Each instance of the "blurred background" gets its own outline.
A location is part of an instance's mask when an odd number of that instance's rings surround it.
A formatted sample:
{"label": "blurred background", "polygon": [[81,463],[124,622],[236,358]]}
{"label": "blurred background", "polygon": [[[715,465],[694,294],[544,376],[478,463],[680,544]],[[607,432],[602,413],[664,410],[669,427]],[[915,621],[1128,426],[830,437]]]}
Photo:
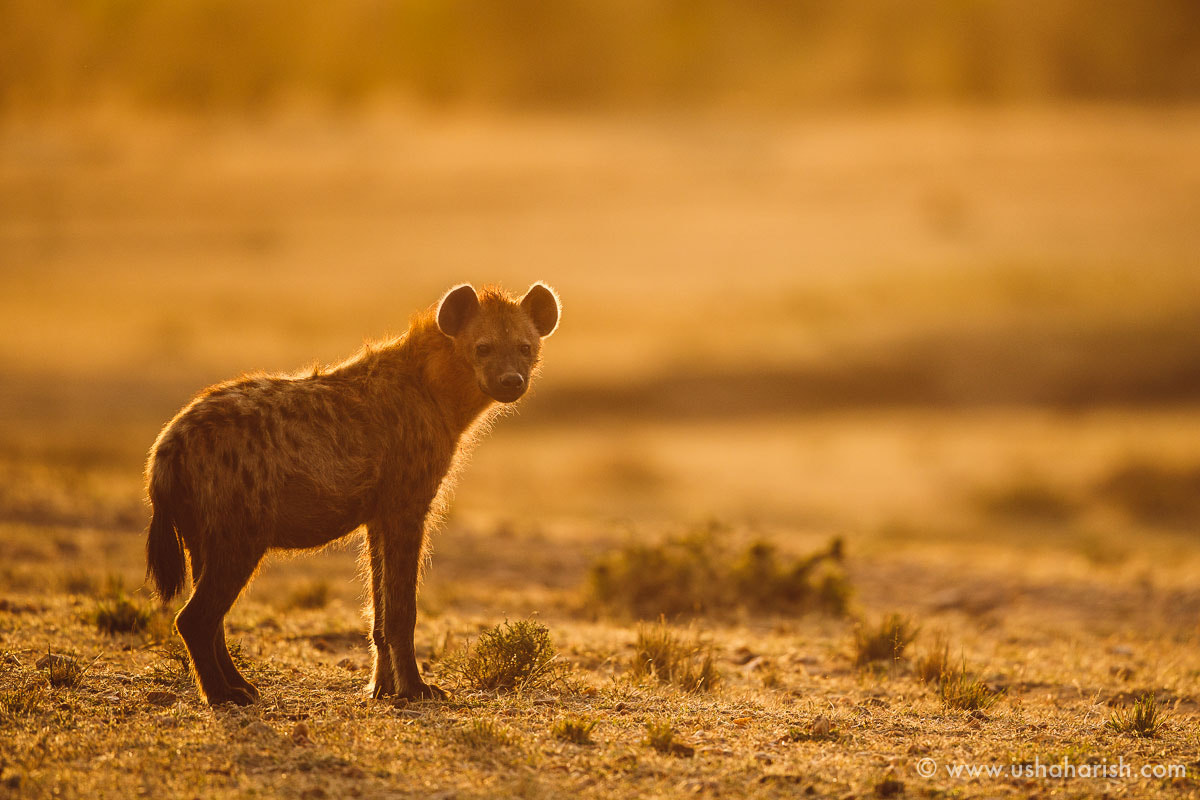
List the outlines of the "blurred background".
{"label": "blurred background", "polygon": [[1194,547],[1200,506],[1200,6],[1192,0],[929,0],[737,2],[658,0],[468,1],[0,0],[0,517],[10,523],[139,532],[147,521],[140,467],[158,428],[201,387],[248,370],[291,370],[348,356],[366,339],[398,332],[454,282],[499,283],[518,293],[538,278],[560,290],[565,311],[532,396],[479,447],[459,489],[453,522],[613,529],[712,517],[789,534],[840,532],[888,548],[915,541],[1070,546],[1090,565],[1118,562],[1152,532],[1167,555]]}

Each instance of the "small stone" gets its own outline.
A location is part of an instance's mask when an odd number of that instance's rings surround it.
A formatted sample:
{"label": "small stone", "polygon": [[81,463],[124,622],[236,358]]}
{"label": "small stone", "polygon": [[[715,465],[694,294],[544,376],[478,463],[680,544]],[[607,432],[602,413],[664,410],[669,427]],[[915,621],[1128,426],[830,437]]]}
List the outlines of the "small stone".
{"label": "small stone", "polygon": [[36,665],[37,669],[45,669],[49,667],[60,668],[67,667],[77,662],[75,659],[65,655],[59,654],[48,653],[37,660]]}
{"label": "small stone", "polygon": [[145,696],[145,700],[152,705],[163,707],[174,705],[178,698],[174,693],[166,691],[150,691]]}

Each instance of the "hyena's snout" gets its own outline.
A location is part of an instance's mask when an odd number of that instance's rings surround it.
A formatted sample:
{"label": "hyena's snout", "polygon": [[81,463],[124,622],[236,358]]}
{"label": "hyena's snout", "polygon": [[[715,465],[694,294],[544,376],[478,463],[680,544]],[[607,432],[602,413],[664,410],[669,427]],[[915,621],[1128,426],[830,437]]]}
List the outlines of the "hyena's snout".
{"label": "hyena's snout", "polygon": [[486,392],[499,402],[506,403],[514,402],[523,396],[528,384],[527,377],[518,371],[510,371],[502,374],[492,381],[493,385]]}

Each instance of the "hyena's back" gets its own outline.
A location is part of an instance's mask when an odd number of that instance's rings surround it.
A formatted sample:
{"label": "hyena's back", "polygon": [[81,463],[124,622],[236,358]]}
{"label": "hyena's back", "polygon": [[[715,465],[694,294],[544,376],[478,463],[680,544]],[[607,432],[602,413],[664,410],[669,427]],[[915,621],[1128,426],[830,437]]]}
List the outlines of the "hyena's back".
{"label": "hyena's back", "polygon": [[[148,471],[149,494],[154,508],[149,549],[153,552],[158,524],[159,553],[168,571],[180,575],[177,582],[168,577],[160,587],[164,596],[172,596],[182,585],[182,560],[165,551],[181,539],[194,558],[219,557],[223,548],[312,548],[349,533],[369,518],[380,467],[378,446],[369,446],[369,422],[358,390],[345,378],[316,374],[301,378],[255,377],[219,385],[194,400],[164,429],[152,450]],[[151,574],[158,580],[151,555]]]}

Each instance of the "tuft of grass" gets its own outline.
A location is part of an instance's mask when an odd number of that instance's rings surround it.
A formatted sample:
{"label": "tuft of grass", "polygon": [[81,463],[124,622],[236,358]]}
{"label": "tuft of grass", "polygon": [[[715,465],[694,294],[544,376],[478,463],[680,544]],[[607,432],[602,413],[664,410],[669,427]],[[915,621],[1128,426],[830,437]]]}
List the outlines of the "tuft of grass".
{"label": "tuft of grass", "polygon": [[159,646],[153,649],[162,657],[150,667],[150,678],[158,683],[173,686],[181,686],[191,682],[191,670],[190,657],[182,641],[177,635],[163,641]]}
{"label": "tuft of grass", "polygon": [[926,683],[940,683],[951,671],[949,652],[949,643],[943,636],[939,635],[935,638],[932,648],[924,652],[915,661],[915,672],[918,679]]}
{"label": "tuft of grass", "polygon": [[1145,738],[1156,738],[1164,727],[1169,715],[1158,702],[1152,693],[1146,693],[1136,701],[1130,708],[1114,710],[1106,722],[1107,728],[1117,733],[1126,733]]}
{"label": "tuft of grass", "polygon": [[861,623],[855,630],[855,665],[864,666],[879,662],[893,663],[901,660],[905,651],[920,629],[910,618],[894,613],[883,618],[876,628]]}
{"label": "tuft of grass", "polygon": [[517,743],[515,736],[509,729],[490,718],[476,718],[453,730],[452,737],[454,741],[473,750],[488,751],[496,748],[509,747]]}
{"label": "tuft of grass", "polygon": [[98,601],[91,615],[91,619],[99,630],[110,635],[122,633],[142,633],[149,627],[152,615],[148,608],[126,596],[121,589],[114,596]]}
{"label": "tuft of grass", "polygon": [[287,597],[285,603],[285,609],[303,609],[310,610],[323,609],[328,605],[330,598],[330,586],[325,580],[315,580],[306,582],[294,588]]}
{"label": "tuft of grass", "polygon": [[667,720],[650,720],[645,725],[646,734],[644,740],[645,745],[665,755],[684,757],[690,757],[694,755],[694,748],[687,744],[678,740],[673,725]]}
{"label": "tuft of grass", "polygon": [[597,724],[595,720],[577,716],[567,716],[554,721],[550,732],[556,739],[580,745],[587,745],[592,743],[590,734]]}
{"label": "tuft of grass", "polygon": [[548,628],[540,623],[529,620],[519,620],[511,623],[507,621],[482,632],[474,645],[445,660],[446,673],[471,689],[487,691],[520,691],[530,689],[547,688],[563,680],[566,666],[558,661]]}
{"label": "tuft of grass", "polygon": [[655,625],[643,625],[638,629],[634,655],[631,664],[631,676],[636,679],[654,678],[663,683],[672,684],[687,692],[708,691],[718,684],[721,676],[714,659],[711,646],[704,645],[696,641],[687,641],[676,635],[663,621]]}
{"label": "tuft of grass", "polygon": [[0,717],[20,717],[32,715],[40,710],[45,696],[45,689],[44,684],[37,682],[31,682],[20,688],[13,689],[0,694]]}
{"label": "tuft of grass", "polygon": [[939,687],[939,696],[948,707],[973,712],[984,712],[993,706],[1003,693],[992,689],[982,681],[968,673],[964,666],[955,671],[943,674]]}
{"label": "tuft of grass", "polygon": [[589,600],[602,608],[624,612],[642,620],[665,616],[712,614],[740,608],[756,611],[801,613],[809,610],[841,615],[846,611],[851,593],[849,584],[839,566],[843,556],[842,539],[834,538],[827,547],[805,558],[789,560],[780,555],[772,543],[761,540],[753,542],[740,552],[730,548],[720,537],[726,530],[714,522],[680,537],[672,537],[655,544],[632,543],[596,562],[589,573]]}
{"label": "tuft of grass", "polygon": [[46,671],[47,681],[52,688],[75,688],[80,686],[96,660],[86,665],[74,657],[65,655],[47,652],[46,656],[39,660],[38,666]]}

